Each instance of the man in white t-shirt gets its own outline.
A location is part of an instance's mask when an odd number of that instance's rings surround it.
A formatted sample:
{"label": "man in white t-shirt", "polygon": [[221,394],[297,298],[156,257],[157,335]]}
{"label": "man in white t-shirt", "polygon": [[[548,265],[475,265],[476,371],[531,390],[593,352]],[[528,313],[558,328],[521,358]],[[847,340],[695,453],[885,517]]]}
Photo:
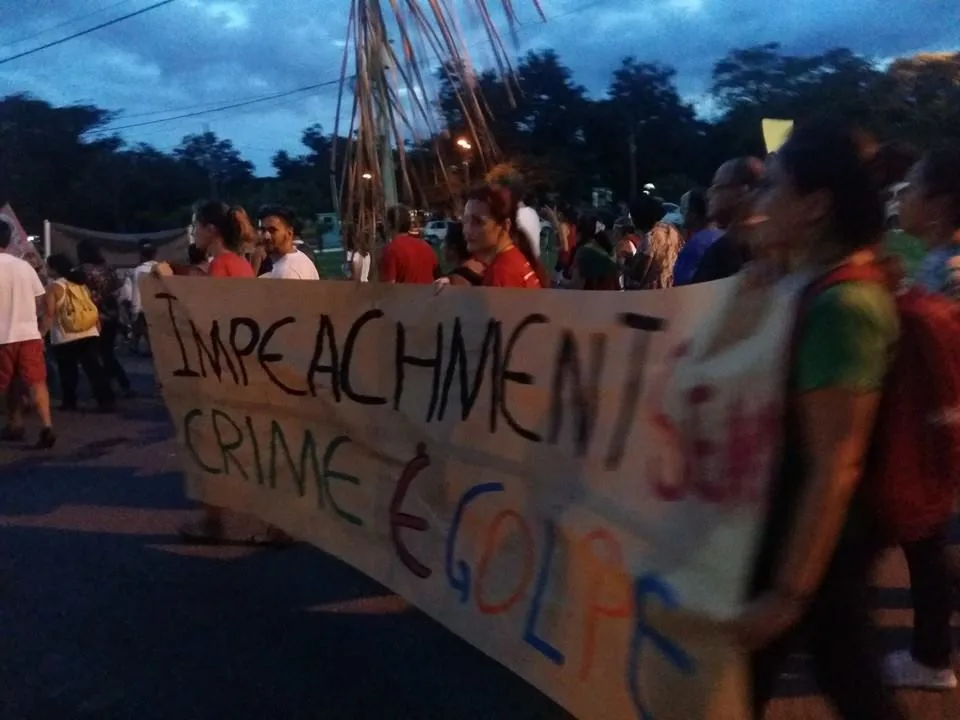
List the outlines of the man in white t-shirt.
{"label": "man in white t-shirt", "polygon": [[21,441],[25,436],[22,413],[22,398],[14,389],[15,382],[19,381],[29,388],[33,403],[43,425],[38,445],[42,448],[52,447],[56,439],[52,426],[46,370],[44,345],[38,322],[39,302],[44,296],[45,290],[35,270],[25,261],[12,255],[12,228],[5,222],[0,220],[0,394],[6,398],[8,420],[0,433],[0,439],[8,441]]}
{"label": "man in white t-shirt", "polygon": [[284,279],[319,280],[319,274],[316,266],[309,256],[297,249],[295,243],[296,231],[295,233],[296,222],[293,214],[290,210],[280,207],[265,207],[259,213],[259,231],[273,263],[272,269],[259,277],[267,278]]}

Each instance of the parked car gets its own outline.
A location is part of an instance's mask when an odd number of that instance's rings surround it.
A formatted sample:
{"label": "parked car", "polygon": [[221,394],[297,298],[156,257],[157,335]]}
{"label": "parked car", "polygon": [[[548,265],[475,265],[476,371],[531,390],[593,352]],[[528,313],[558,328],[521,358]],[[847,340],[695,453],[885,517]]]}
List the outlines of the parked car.
{"label": "parked car", "polygon": [[436,245],[441,245],[446,239],[447,233],[452,221],[446,220],[430,221],[423,229],[422,234],[423,239],[429,243]]}

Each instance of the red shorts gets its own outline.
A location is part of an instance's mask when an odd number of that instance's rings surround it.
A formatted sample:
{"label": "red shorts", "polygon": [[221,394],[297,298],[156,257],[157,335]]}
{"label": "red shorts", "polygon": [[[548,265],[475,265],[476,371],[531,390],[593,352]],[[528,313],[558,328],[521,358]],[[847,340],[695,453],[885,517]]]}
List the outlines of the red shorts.
{"label": "red shorts", "polygon": [[10,343],[0,345],[0,393],[5,392],[16,378],[28,386],[38,385],[46,382],[47,376],[46,369],[44,343],[39,339]]}

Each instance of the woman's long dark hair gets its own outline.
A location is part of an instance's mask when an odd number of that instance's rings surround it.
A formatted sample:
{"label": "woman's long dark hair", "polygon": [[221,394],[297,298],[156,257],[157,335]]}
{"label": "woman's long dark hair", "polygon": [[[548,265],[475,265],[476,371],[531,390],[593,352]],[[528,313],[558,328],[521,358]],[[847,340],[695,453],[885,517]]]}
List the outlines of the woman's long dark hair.
{"label": "woman's long dark hair", "polygon": [[821,121],[797,127],[777,154],[778,159],[797,190],[803,194],[824,191],[831,196],[830,222],[836,239],[845,250],[854,251],[878,243],[884,229],[885,211],[880,189],[858,135],[854,130],[836,122]]}
{"label": "woman's long dark hair", "polygon": [[47,266],[60,277],[61,277],[72,283],[86,285],[86,276],[80,269],[76,267],[71,258],[65,254],[59,253],[51,254],[47,259]]}
{"label": "woman's long dark hair", "polygon": [[517,223],[517,215],[519,200],[509,188],[488,184],[476,188],[469,193],[466,199],[484,203],[487,207],[491,218],[502,227],[509,219],[511,227],[510,237],[513,243],[520,251],[538,277],[542,288],[548,288],[550,284],[550,279],[541,261],[535,252],[530,240],[524,233],[520,232]]}
{"label": "woman's long dark hair", "polygon": [[199,202],[196,207],[195,214],[197,223],[201,225],[211,225],[217,230],[221,237],[225,248],[233,252],[239,252],[249,233],[247,226],[251,226],[243,208],[230,206],[218,201]]}

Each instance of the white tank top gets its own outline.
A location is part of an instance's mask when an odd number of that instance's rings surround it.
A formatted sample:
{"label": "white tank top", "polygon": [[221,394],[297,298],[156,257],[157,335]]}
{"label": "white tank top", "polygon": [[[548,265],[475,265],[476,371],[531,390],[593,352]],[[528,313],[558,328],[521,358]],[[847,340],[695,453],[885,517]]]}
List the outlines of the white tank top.
{"label": "white tank top", "polygon": [[60,322],[59,311],[66,298],[66,288],[67,280],[60,278],[54,281],[54,284],[60,286],[62,290],[57,300],[54,318],[54,321],[51,327],[51,344],[55,346],[71,342],[77,340],[89,337],[95,337],[99,336],[99,331],[97,325],[89,330],[77,333],[70,333],[63,330]]}

